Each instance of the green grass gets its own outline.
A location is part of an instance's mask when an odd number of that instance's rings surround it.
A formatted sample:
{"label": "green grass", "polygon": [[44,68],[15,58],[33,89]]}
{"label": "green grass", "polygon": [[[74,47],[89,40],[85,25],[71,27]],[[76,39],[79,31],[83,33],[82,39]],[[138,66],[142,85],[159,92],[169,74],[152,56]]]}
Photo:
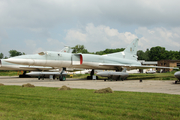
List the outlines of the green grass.
{"label": "green grass", "polygon": [[16,71],[0,71],[0,76],[18,76],[18,72]]}
{"label": "green grass", "polygon": [[[73,74],[73,78],[86,79],[88,75],[89,77],[90,75],[90,74]],[[70,78],[70,75],[67,75],[67,78]]]}
{"label": "green grass", "polygon": [[85,119],[90,119],[88,120],[97,119],[102,120],[109,119],[115,120],[118,119],[127,119],[136,120],[143,119],[147,120],[158,119],[168,119],[166,120],[173,119],[180,119],[180,113],[179,115],[180,107],[180,96],[178,95],[161,94],[155,93],[149,93],[127,92],[123,92],[115,91],[114,93],[104,94],[93,93],[95,90],[75,89],[67,91],[58,91],[57,88],[40,87],[30,88],[23,88],[19,86],[0,86],[0,119],[4,120],[8,119],[19,120],[26,120],[31,119],[40,120],[55,119],[53,120],[66,119],[78,120]]}
{"label": "green grass", "polygon": [[176,80],[178,79],[174,77],[174,73],[160,73],[150,74],[142,73],[138,73],[136,74],[130,74],[130,76],[126,79],[131,80],[141,80],[139,79],[146,80]]}

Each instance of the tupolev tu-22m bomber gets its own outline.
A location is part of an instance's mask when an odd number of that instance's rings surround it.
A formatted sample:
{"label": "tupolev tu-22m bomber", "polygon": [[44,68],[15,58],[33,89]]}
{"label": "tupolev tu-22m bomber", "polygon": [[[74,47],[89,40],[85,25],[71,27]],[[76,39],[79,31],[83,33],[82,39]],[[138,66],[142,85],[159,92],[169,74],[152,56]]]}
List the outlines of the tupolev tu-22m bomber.
{"label": "tupolev tu-22m bomber", "polygon": [[141,65],[141,63],[137,61],[137,48],[139,39],[134,39],[132,42],[124,51],[105,55],[101,55],[87,54],[78,53],[72,54],[74,53],[67,53],[47,52],[41,52],[37,54],[28,55],[24,55],[10,58],[5,60],[7,62],[18,64],[33,66],[40,66],[58,68],[63,68],[63,70],[61,73],[68,68],[75,68],[92,69],[91,74],[91,76],[88,76],[87,79],[92,79],[94,76],[94,69],[101,70],[113,70],[117,71],[113,73],[114,75],[118,71],[122,71],[124,68],[128,70],[133,69],[140,69],[157,68],[161,68],[176,69],[171,67],[153,66],[145,66]]}

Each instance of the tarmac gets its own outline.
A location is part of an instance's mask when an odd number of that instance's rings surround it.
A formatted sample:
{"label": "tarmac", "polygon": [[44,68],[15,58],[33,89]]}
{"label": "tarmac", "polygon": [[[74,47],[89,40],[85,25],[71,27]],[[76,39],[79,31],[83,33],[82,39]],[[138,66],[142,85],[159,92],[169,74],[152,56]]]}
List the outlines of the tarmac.
{"label": "tarmac", "polygon": [[117,81],[113,81],[95,80],[85,80],[81,79],[67,78],[66,81],[52,80],[48,78],[47,78],[43,80],[38,80],[38,78],[20,78],[16,76],[0,76],[0,83],[2,83],[5,85],[14,85],[21,86],[24,84],[28,83],[32,84],[36,86],[51,87],[60,87],[64,85],[65,85],[72,88],[89,89],[96,89],[94,90],[110,87],[112,90],[117,91],[123,91],[142,92],[158,93],[175,94],[180,95],[180,84],[175,84],[175,81],[169,80],[142,80],[142,82],[139,81],[141,80],[131,80]]}

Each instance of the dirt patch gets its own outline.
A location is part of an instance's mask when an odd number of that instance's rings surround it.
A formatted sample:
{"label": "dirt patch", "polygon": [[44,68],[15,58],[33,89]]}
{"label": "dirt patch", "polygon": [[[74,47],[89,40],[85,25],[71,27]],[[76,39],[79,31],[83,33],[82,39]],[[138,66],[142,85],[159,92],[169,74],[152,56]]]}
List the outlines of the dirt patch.
{"label": "dirt patch", "polygon": [[0,83],[0,86],[4,86],[4,84]]}
{"label": "dirt patch", "polygon": [[58,90],[73,90],[71,88],[64,85],[64,87],[63,85],[60,89],[59,87]]}
{"label": "dirt patch", "polygon": [[22,87],[35,87],[35,86],[29,83],[25,84],[23,84]]}
{"label": "dirt patch", "polygon": [[93,92],[95,93],[113,93],[113,90],[109,87],[108,88],[100,89]]}

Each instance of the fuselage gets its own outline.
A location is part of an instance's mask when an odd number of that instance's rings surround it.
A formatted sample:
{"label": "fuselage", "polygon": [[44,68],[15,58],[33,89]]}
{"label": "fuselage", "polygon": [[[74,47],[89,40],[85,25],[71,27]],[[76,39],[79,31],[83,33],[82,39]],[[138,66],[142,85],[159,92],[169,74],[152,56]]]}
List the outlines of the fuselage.
{"label": "fuselage", "polygon": [[8,58],[8,62],[25,65],[34,66],[45,66],[61,68],[63,67],[66,68],[75,68],[94,69],[100,69],[107,70],[105,69],[112,70],[117,70],[117,68],[113,66],[100,65],[103,64],[119,64],[131,66],[136,65],[141,65],[137,60],[133,60],[115,56],[114,58],[112,55],[102,55],[84,54],[78,54],[66,53],[48,52],[43,53],[42,51],[42,53],[31,55],[24,55],[10,58],[9,60]]}

